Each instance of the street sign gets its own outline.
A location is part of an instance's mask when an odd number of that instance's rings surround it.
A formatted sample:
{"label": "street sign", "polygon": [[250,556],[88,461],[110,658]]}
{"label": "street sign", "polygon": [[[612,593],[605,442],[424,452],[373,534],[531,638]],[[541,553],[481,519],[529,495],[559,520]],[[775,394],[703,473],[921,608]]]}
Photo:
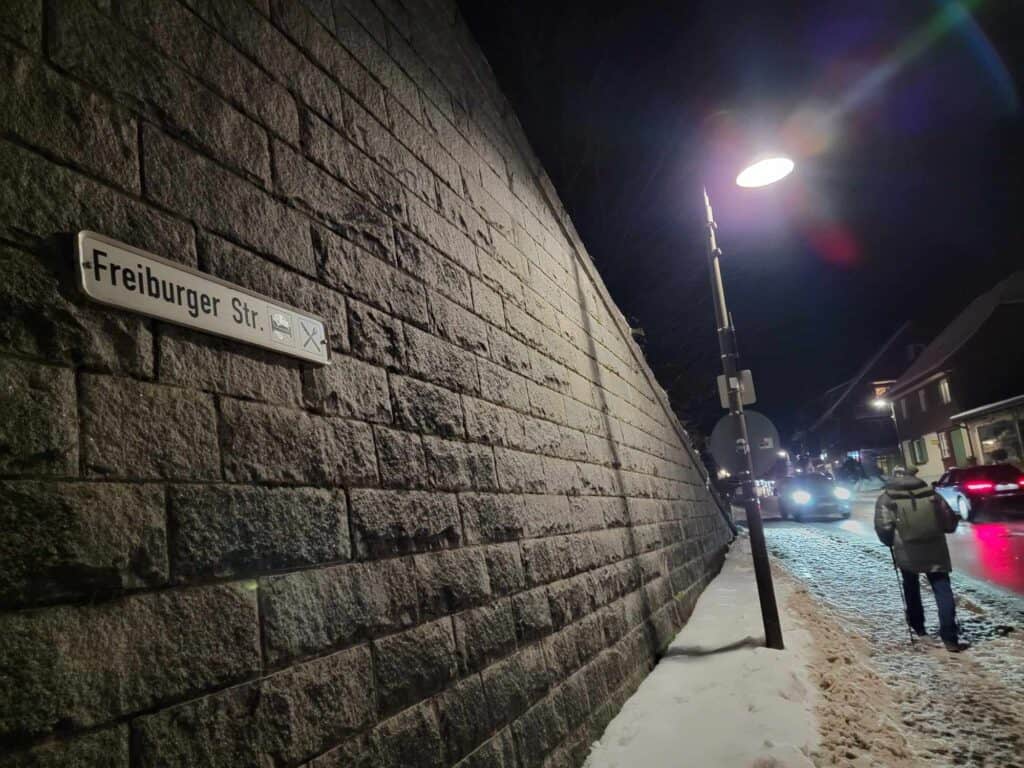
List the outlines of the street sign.
{"label": "street sign", "polygon": [[201,272],[92,232],[80,231],[76,240],[79,284],[84,293],[94,301],[227,338],[234,339],[320,364],[329,363],[329,351],[325,325],[320,318]]}
{"label": "street sign", "polygon": [[749,451],[755,476],[762,475],[770,469],[778,459],[777,450],[779,439],[777,430],[768,418],[758,412],[746,410],[744,414],[747,422],[748,442],[744,442],[740,435],[738,417],[732,414],[725,415],[718,421],[711,435],[710,450],[717,464],[734,475],[745,471],[745,453]]}
{"label": "street sign", "polygon": [[717,383],[721,406],[726,410],[730,409],[728,394],[730,387],[741,391],[741,401],[744,406],[756,403],[756,394],[752,377],[752,373],[748,368],[738,372],[737,376],[729,382],[724,374],[717,375]]}

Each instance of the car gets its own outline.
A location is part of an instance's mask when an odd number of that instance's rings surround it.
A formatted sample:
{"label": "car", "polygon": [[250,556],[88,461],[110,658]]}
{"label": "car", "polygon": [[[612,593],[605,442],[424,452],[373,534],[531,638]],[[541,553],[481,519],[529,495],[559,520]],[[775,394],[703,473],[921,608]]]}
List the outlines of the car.
{"label": "car", "polygon": [[784,519],[794,518],[799,521],[811,517],[820,517],[837,516],[844,519],[850,517],[852,492],[847,488],[837,484],[831,477],[820,473],[808,473],[802,475],[783,478],[776,483],[779,495],[780,513]]}
{"label": "car", "polygon": [[1024,510],[1024,472],[1012,464],[1000,463],[964,468],[949,469],[933,486],[935,490],[964,520],[973,521],[980,510],[1013,507]]}

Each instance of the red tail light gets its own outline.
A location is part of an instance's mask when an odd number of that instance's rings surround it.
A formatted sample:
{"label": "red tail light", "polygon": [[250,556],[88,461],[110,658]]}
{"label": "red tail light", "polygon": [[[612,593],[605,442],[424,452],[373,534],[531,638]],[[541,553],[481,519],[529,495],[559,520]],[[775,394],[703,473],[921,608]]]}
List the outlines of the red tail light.
{"label": "red tail light", "polygon": [[984,481],[982,482],[967,482],[965,485],[966,490],[979,494],[990,493],[994,490],[994,485],[992,482]]}

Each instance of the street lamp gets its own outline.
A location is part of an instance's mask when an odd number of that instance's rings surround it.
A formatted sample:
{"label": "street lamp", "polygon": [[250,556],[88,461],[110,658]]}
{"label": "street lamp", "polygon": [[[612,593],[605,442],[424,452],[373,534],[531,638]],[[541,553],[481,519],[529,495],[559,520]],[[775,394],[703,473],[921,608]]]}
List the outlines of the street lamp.
{"label": "street lamp", "polygon": [[901,462],[906,463],[906,457],[904,456],[902,443],[899,436],[898,423],[896,415],[894,402],[884,398],[876,398],[871,401],[871,405],[878,410],[884,410],[888,409],[890,417],[892,421],[897,442],[897,448]]}
{"label": "street lamp", "polygon": [[[744,467],[739,476],[741,491],[745,507],[754,567],[767,646],[781,651],[784,646],[760,511],[760,503],[754,488],[753,468],[746,420],[744,415],[734,327],[727,307],[720,265],[721,251],[717,244],[717,227],[706,187],[704,193],[708,247],[708,260],[719,347],[725,381],[727,386],[729,413],[736,418],[739,434],[737,444],[743,455]],[[766,157],[745,168],[737,177],[735,182],[742,187],[760,187],[776,182],[791,173],[794,168],[793,160],[785,157]]]}

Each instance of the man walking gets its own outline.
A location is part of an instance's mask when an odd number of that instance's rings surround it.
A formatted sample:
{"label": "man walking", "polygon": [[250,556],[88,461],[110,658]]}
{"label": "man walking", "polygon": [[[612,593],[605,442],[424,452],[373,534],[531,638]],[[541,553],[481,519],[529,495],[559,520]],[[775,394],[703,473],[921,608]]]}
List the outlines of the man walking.
{"label": "man walking", "polygon": [[901,574],[906,606],[906,621],[918,636],[925,636],[924,612],[921,599],[919,574],[926,574],[937,602],[940,624],[940,636],[946,649],[953,653],[965,650],[969,645],[959,641],[954,600],[949,577],[951,563],[945,535],[956,530],[959,518],[928,485],[916,477],[917,470],[897,467],[875,505],[875,528],[880,541],[892,549],[894,561]]}

